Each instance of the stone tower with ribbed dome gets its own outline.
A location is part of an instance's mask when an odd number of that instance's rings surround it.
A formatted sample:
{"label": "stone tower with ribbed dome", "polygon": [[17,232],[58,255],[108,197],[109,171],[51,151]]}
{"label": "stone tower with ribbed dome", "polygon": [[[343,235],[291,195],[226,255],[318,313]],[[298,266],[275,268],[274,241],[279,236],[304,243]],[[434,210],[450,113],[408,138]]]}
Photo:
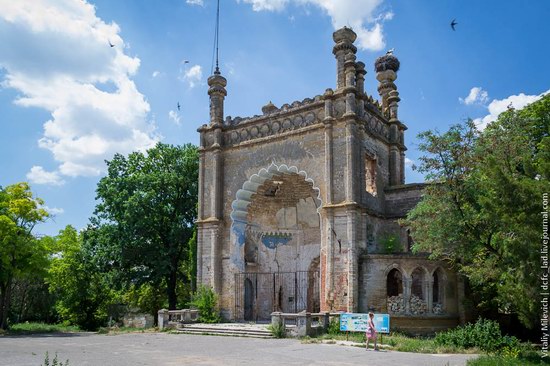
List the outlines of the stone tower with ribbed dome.
{"label": "stone tower with ribbed dome", "polygon": [[399,93],[395,83],[401,63],[391,51],[376,59],[374,67],[380,96],[372,97],[365,92],[367,70],[364,63],[356,59],[355,32],[345,26],[333,33],[333,53],[336,60],[336,86],[319,95],[279,106],[270,102],[261,108],[262,114],[244,118],[223,116],[227,81],[218,71],[208,79],[210,102],[210,122],[200,127],[200,152],[197,273],[198,282],[212,287],[219,296],[222,314],[228,319],[250,321],[268,320],[274,311],[289,313],[334,311],[391,313],[393,326],[419,331],[430,331],[453,326],[464,320],[462,301],[463,285],[459,278],[445,263],[432,261],[425,255],[412,253],[407,229],[397,222],[421,199],[423,184],[405,184],[405,126],[398,118]]}

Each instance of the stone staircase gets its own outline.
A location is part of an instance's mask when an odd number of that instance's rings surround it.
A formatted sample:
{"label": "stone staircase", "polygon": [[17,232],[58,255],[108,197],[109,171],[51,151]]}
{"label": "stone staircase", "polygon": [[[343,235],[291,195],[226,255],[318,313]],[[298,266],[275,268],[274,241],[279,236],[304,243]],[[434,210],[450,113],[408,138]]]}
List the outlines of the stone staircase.
{"label": "stone staircase", "polygon": [[197,323],[193,324],[182,324],[175,328],[178,333],[190,334],[207,335],[230,336],[260,338],[273,338],[271,332],[267,329],[267,325],[253,324],[230,323],[210,324],[204,324]]}

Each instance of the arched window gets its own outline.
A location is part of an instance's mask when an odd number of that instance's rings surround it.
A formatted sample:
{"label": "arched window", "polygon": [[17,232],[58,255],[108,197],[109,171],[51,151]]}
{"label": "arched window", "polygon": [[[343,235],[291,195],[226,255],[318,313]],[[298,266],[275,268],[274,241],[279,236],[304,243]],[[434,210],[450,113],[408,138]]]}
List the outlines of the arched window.
{"label": "arched window", "polygon": [[400,271],[398,269],[394,268],[388,273],[387,278],[387,295],[388,297],[401,295],[403,291],[403,284],[402,275]]}

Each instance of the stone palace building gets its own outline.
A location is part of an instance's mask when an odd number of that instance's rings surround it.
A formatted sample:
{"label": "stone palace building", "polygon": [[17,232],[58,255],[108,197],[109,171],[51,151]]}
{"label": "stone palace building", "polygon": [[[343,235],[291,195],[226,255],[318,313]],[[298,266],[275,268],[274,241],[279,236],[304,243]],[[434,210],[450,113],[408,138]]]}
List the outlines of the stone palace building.
{"label": "stone palace building", "polygon": [[426,255],[411,254],[411,240],[406,229],[397,223],[421,199],[423,184],[405,184],[405,126],[398,118],[399,94],[395,82],[400,63],[390,51],[375,61],[379,100],[364,93],[366,65],[356,59],[355,32],[345,27],[333,33],[337,88],[327,90],[321,95],[277,107],[270,102],[262,108],[262,114],[246,118],[223,116],[227,80],[217,71],[208,79],[210,102],[210,123],[200,127],[200,155],[198,233],[198,282],[212,287],[219,296],[222,315],[231,320],[259,321],[269,319],[271,312],[330,311],[363,312],[372,311],[392,314],[392,328],[432,331],[453,326],[464,321],[465,313],[462,303],[464,285],[460,278],[443,263],[429,260]]}

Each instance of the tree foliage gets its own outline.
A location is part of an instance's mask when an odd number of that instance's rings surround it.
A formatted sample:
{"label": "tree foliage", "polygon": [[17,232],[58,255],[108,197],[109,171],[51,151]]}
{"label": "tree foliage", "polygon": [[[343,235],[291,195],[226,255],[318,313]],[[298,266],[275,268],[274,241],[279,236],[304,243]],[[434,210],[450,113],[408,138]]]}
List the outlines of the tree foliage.
{"label": "tree foliage", "polygon": [[95,264],[92,252],[83,240],[84,234],[80,235],[72,226],[67,226],[54,238],[50,249],[53,254],[51,260],[48,276],[49,288],[56,298],[55,308],[61,320],[88,330],[94,330],[106,322],[108,306],[116,301],[117,295],[109,285],[108,278]]}
{"label": "tree foliage", "polygon": [[117,154],[111,161],[107,161],[108,175],[101,179],[97,188],[97,204],[88,239],[92,244],[96,257],[100,259],[105,268],[115,271],[120,282],[129,286],[140,286],[146,284],[153,287],[166,289],[166,295],[170,309],[176,309],[178,299],[177,290],[179,280],[190,284],[193,264],[189,261],[190,253],[193,249],[193,238],[195,227],[198,186],[198,151],[193,145],[173,146],[160,143],[145,153],[139,152],[132,153],[127,157]]}
{"label": "tree foliage", "polygon": [[15,281],[31,277],[43,271],[47,266],[47,253],[42,241],[35,238],[32,232],[36,224],[45,220],[48,216],[47,211],[42,207],[43,203],[41,199],[34,197],[27,183],[19,183],[8,186],[4,189],[0,188],[0,328],[4,329],[8,328],[8,316],[12,295],[12,291]]}
{"label": "tree foliage", "polygon": [[471,119],[464,124],[453,126],[443,134],[431,131],[424,132],[419,136],[423,141],[419,149],[427,154],[421,158],[420,170],[432,184],[427,188],[423,199],[402,223],[410,227],[417,251],[430,251],[434,258],[445,259],[456,265],[457,269],[468,278],[482,311],[497,311],[503,313],[516,313],[523,324],[531,328],[536,324],[538,317],[538,272],[540,257],[542,219],[541,214],[543,192],[550,192],[550,94],[520,111],[510,109],[502,114],[483,131],[479,132]]}

